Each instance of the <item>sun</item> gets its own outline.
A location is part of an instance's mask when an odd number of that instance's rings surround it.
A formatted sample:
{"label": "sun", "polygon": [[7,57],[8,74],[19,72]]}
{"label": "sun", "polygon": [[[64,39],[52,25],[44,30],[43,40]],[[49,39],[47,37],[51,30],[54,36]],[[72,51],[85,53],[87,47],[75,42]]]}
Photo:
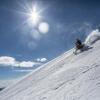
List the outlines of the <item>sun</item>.
{"label": "sun", "polygon": [[30,12],[29,15],[30,20],[35,26],[39,21],[41,16],[40,15],[35,6]]}
{"label": "sun", "polygon": [[[26,4],[20,6],[23,8],[22,11],[18,11],[21,15],[25,16],[25,22],[24,20],[23,25],[27,25],[31,30],[32,32],[32,30],[36,30],[36,31],[32,33],[36,35],[33,35],[36,39],[38,35],[39,36],[39,34],[44,34],[48,33],[50,28],[49,25],[50,24],[46,21],[44,21],[48,19],[45,19],[44,15],[43,17],[44,11],[46,11],[48,8],[49,7],[39,8],[42,7],[36,4],[33,4],[35,5],[28,3],[24,3]],[[38,34],[37,33],[38,31],[40,33]]]}

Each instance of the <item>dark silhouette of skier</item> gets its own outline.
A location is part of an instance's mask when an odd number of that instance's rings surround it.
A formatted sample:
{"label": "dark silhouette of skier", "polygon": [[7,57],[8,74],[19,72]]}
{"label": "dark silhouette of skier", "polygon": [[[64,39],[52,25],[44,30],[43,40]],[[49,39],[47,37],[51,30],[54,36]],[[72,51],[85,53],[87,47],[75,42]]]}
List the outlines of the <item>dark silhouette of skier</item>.
{"label": "dark silhouette of skier", "polygon": [[75,52],[74,52],[76,55],[78,50],[82,51],[82,50],[84,46],[84,43],[83,45],[80,39],[76,39],[75,46]]}

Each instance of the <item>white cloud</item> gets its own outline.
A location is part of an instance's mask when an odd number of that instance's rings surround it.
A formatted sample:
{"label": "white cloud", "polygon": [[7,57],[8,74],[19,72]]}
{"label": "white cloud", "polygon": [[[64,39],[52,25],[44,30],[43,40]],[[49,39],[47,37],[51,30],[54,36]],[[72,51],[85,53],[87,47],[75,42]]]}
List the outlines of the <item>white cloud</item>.
{"label": "white cloud", "polygon": [[98,29],[94,30],[88,35],[88,36],[85,41],[85,44],[90,45],[97,41],[99,38],[100,40],[100,33]]}
{"label": "white cloud", "polygon": [[15,58],[6,56],[2,56],[1,58],[0,56],[0,64],[3,65],[14,65],[16,61],[15,62]]}
{"label": "white cloud", "polygon": [[38,58],[37,60],[38,62],[42,62],[42,63],[47,61],[47,59],[45,58]]}
{"label": "white cloud", "polygon": [[41,64],[33,61],[20,61],[22,62],[16,61],[16,59],[15,58],[6,56],[1,56],[0,59],[0,65],[7,66],[20,67],[30,67],[39,66]]}
{"label": "white cloud", "polygon": [[48,60],[45,58],[41,58],[41,62],[46,62]]}
{"label": "white cloud", "polygon": [[24,61],[22,62],[20,62],[19,65],[21,67],[28,67],[26,66],[33,67],[36,63],[35,62],[27,61],[28,62]]}

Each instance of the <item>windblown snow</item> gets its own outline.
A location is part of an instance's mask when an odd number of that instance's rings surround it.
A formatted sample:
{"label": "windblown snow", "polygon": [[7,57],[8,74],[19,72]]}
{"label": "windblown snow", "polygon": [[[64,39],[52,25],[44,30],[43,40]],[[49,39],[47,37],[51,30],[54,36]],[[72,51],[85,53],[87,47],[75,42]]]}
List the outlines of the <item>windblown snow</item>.
{"label": "windblown snow", "polygon": [[58,57],[44,65],[34,71],[28,75],[26,76],[15,84],[1,91],[0,96],[0,100],[100,100],[100,40],[96,41],[95,39],[96,42],[94,44],[90,45],[91,47],[87,50],[83,52],[76,55],[73,54],[73,49],[70,50]]}
{"label": "windblown snow", "polygon": [[93,31],[92,31],[86,39],[85,42],[85,44],[90,45],[94,43],[98,40],[100,39],[100,33],[98,29],[97,29]]}

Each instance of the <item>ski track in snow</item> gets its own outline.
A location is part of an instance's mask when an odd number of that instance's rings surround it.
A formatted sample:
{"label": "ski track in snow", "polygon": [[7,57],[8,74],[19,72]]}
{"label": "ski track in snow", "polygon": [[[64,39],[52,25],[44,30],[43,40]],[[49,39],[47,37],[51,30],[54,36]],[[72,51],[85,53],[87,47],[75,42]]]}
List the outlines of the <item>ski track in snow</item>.
{"label": "ski track in snow", "polygon": [[20,80],[16,83],[0,92],[0,100],[100,100],[100,41],[97,41],[96,43],[91,46],[94,48],[85,51],[75,56],[73,53],[73,49],[72,49],[58,57],[44,65],[34,71],[28,75],[27,75]]}

